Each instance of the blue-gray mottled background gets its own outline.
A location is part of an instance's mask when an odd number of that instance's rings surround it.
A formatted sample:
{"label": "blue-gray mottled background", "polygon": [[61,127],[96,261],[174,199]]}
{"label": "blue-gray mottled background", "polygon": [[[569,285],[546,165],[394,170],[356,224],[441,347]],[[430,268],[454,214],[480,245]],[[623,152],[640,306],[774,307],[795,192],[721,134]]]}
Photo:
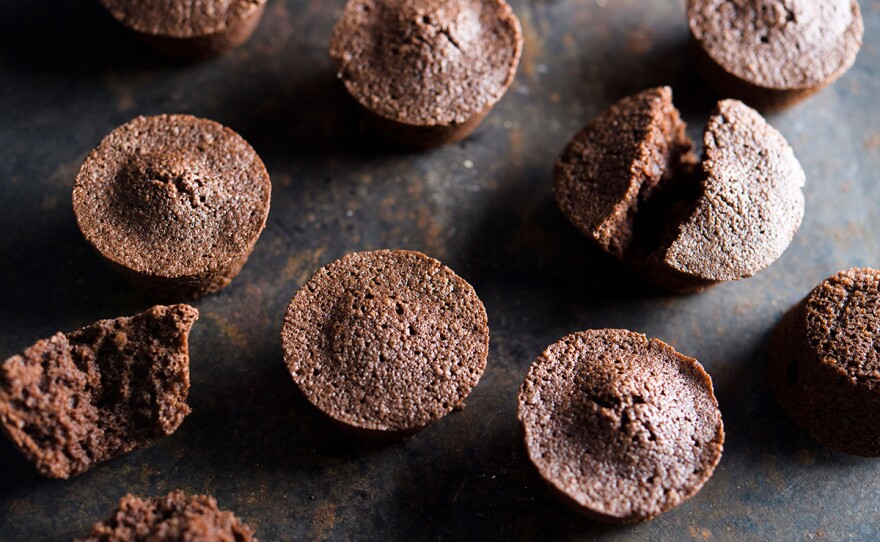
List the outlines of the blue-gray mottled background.
{"label": "blue-gray mottled background", "polygon": [[[212,494],[251,523],[263,540],[880,540],[880,462],[836,454],[812,442],[785,419],[772,400],[764,376],[766,335],[785,310],[833,271],[857,265],[880,266],[880,0],[862,0],[866,42],[853,69],[816,98],[768,119],[789,139],[807,174],[805,220],[789,250],[774,265],[749,280],[717,286],[701,294],[677,297],[658,292],[592,250],[559,215],[550,198],[551,165],[568,138],[587,120],[616,99],[653,85],[671,84],[692,136],[698,138],[715,98],[694,74],[688,55],[683,0],[513,0],[527,39],[516,83],[474,136],[465,142],[421,155],[390,150],[365,131],[355,108],[337,82],[326,51],[329,32],[344,0],[269,0],[266,15],[250,42],[225,56],[197,65],[174,64],[152,55],[106,14],[95,0],[3,1],[0,9],[0,360],[40,338],[102,318],[131,314],[154,304],[149,295],[134,292],[99,261],[78,233],[69,201],[73,179],[84,156],[109,130],[139,114],[186,112],[215,119],[235,129],[252,143],[268,166],[274,184],[269,222],[248,264],[229,288],[196,302],[202,314],[192,333],[192,412],[177,433],[154,446],[110,462],[70,481],[41,480],[5,441],[0,444],[0,540],[69,540],[109,513],[125,492],[154,496],[175,488]],[[527,462],[519,439],[515,395],[530,362],[547,345],[567,333],[592,327],[626,327],[664,340],[702,361],[714,380],[729,437],[717,473],[694,499],[647,524],[626,528],[603,527],[583,520],[553,500]],[[454,413],[411,440],[382,448],[360,444],[339,435],[298,398],[282,361],[279,332],[286,302],[316,268],[352,250],[413,248],[437,257],[471,282],[487,306],[492,334],[488,369],[462,412]]]}

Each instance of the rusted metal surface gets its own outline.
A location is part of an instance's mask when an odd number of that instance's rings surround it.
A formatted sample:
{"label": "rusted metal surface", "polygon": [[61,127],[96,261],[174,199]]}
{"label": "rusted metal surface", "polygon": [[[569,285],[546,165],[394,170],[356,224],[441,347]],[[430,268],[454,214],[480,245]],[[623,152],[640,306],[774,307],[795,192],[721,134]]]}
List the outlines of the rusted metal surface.
{"label": "rusted metal surface", "polygon": [[[811,540],[880,540],[880,461],[845,456],[818,446],[786,420],[771,398],[764,376],[766,335],[784,311],[826,275],[854,265],[880,265],[880,106],[880,2],[862,0],[867,40],[854,68],[832,87],[797,108],[769,118],[793,146],[807,174],[806,217],[792,245],[777,263],[753,278],[678,298],[658,292],[592,250],[562,218],[550,199],[551,164],[564,144],[583,122],[616,99],[652,85],[670,83],[693,136],[699,136],[714,99],[690,66],[682,0],[513,0],[528,41],[515,85],[472,139],[428,153],[403,153],[387,148],[365,132],[356,110],[336,81],[325,47],[343,0],[272,0],[253,40],[226,56],[194,66],[170,63],[146,51],[91,0],[48,2],[4,2],[0,8],[0,289],[0,359],[16,353],[37,339],[102,318],[135,313],[155,301],[118,280],[81,239],[72,216],[70,194],[74,175],[85,154],[112,128],[138,114],[187,112],[221,121],[252,142],[270,169],[274,188],[268,226],[244,270],[229,288],[196,302],[203,315],[192,332],[192,412],[176,435],[68,481],[41,480],[6,442],[0,443],[0,540],[68,540],[107,514],[125,492],[154,496],[175,488],[212,494],[251,523],[262,540]],[[585,521],[555,502],[525,459],[516,420],[516,392],[529,364],[545,346],[567,333],[593,327],[624,327],[658,337],[702,361],[714,379],[729,438],[717,473],[693,500],[647,524],[613,529]],[[287,300],[316,268],[350,251],[387,247],[418,249],[438,258],[471,282],[487,306],[492,334],[488,370],[462,410],[407,441],[385,446],[365,445],[341,435],[298,398],[282,361],[279,332]]]}

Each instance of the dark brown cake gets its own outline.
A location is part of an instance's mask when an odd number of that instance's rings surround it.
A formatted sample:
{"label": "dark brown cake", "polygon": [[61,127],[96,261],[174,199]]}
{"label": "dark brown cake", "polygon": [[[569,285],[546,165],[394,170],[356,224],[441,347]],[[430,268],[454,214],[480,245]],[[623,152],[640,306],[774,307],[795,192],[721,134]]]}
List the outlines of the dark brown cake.
{"label": "dark brown cake", "polygon": [[556,163],[554,190],[557,203],[568,220],[603,250],[645,274],[652,281],[669,290],[681,292],[697,290],[720,281],[735,280],[751,276],[776,260],[790,243],[802,219],[804,173],[785,139],[755,111],[735,100],[720,101],[705,130],[702,168],[696,167],[696,159],[668,87],[658,87],[623,99],[596,117],[575,135]]}
{"label": "dark brown cake", "polygon": [[0,367],[0,425],[12,441],[43,475],[55,478],[66,478],[81,473],[96,464],[150,444],[154,439],[174,433],[190,410],[186,403],[189,386],[188,334],[199,313],[188,305],[158,306],[134,316],[101,321],[67,334],[60,333],[38,342],[21,353],[6,360]]}
{"label": "dark brown cake", "polygon": [[639,208],[668,185],[691,172],[698,159],[692,152],[692,143],[685,133],[685,125],[672,103],[672,93],[670,87],[657,87],[622,99],[591,120],[569,143],[556,164],[554,191],[560,209],[573,224],[602,248],[619,259],[623,259],[633,243],[635,222]]}
{"label": "dark brown cake", "polygon": [[796,423],[816,440],[829,447],[851,454],[872,457],[880,457],[880,336],[880,270],[855,268],[840,272],[818,285],[806,298],[787,313],[772,335],[769,350],[769,378],[772,389],[780,405]]}
{"label": "dark brown cake", "polygon": [[333,420],[360,435],[371,437],[398,437],[410,435],[460,406],[482,375],[487,359],[489,333],[485,309],[471,286],[439,262],[418,252],[383,250],[350,254],[318,270],[290,301],[282,331],[284,357],[293,379],[307,399]]}
{"label": "dark brown cake", "polygon": [[678,234],[665,252],[663,260],[666,265],[683,274],[709,281],[729,281],[751,276],[773,263],[789,245],[802,220],[804,209],[803,187],[805,175],[791,148],[779,132],[770,126],[756,111],[735,100],[725,100],[720,102],[710,118],[704,135],[701,192],[693,211],[681,225]]}
{"label": "dark brown cake", "polygon": [[169,56],[191,59],[204,58],[225,52],[241,44],[251,37],[263,14],[267,0],[99,0],[116,20],[135,32],[140,38],[160,52]]}
{"label": "dark brown cake", "polygon": [[630,523],[648,520],[674,507],[696,494],[711,476],[722,454],[724,438],[723,424],[709,375],[696,360],[682,355],[663,342],[630,331],[605,329],[573,333],[550,346],[531,366],[519,394],[519,419],[523,428],[528,456],[543,478],[567,504],[591,519],[612,523]]}
{"label": "dark brown cake", "polygon": [[741,99],[756,107],[771,110],[785,108],[808,97],[833,82],[851,67],[862,44],[863,22],[857,0],[688,0],[688,19],[698,63],[706,78],[723,96]]}
{"label": "dark brown cake", "polygon": [[269,209],[271,186],[266,168],[252,147],[236,133],[215,122],[186,115],[161,115],[152,117],[139,117],[115,129],[88,155],[77,176],[73,191],[73,206],[80,229],[88,242],[116,269],[131,282],[167,297],[193,297],[225,287],[244,265],[265,225]]}
{"label": "dark brown cake", "polygon": [[333,31],[330,52],[337,65],[338,75],[351,95],[357,100],[380,131],[393,140],[409,147],[422,148],[434,147],[459,140],[468,136],[501,98],[513,80],[521,53],[523,40],[520,23],[505,0],[350,0]]}
{"label": "dark brown cake", "polygon": [[176,490],[163,497],[147,500],[129,494],[122,498],[117,509],[106,521],[94,524],[89,535],[79,542],[254,542],[253,529],[230,512],[220,510],[216,501],[212,496],[199,495],[187,497],[182,491]]}

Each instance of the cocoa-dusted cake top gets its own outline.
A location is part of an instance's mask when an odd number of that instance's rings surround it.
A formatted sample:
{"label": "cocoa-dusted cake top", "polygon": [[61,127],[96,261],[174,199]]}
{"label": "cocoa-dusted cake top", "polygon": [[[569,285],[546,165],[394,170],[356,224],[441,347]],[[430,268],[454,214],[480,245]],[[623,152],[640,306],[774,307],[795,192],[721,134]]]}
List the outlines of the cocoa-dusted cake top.
{"label": "cocoa-dusted cake top", "polygon": [[836,274],[821,283],[811,292],[806,301],[806,339],[818,355],[821,362],[840,371],[855,382],[880,391],[880,352],[877,347],[880,337],[880,271],[868,268],[853,268]]}
{"label": "cocoa-dusted cake top", "polygon": [[282,334],[285,360],[293,378],[306,397],[323,412],[339,422],[357,429],[391,432],[405,432],[419,429],[440,418],[461,404],[480,379],[486,364],[489,334],[485,309],[471,286],[439,262],[418,252],[381,250],[350,254],[320,269],[293,297],[286,313]]}
{"label": "cocoa-dusted cake top", "polygon": [[48,339],[42,340],[0,365],[0,426],[24,455],[34,463],[41,474],[55,478],[64,478],[81,473],[95,464],[144,446],[156,438],[174,433],[189,412],[186,402],[189,386],[188,334],[199,313],[194,307],[182,305],[156,306],[135,316],[100,321],[67,334],[59,333]]}
{"label": "cocoa-dusted cake top", "polygon": [[718,64],[728,72],[755,85],[770,89],[805,89],[819,86],[843,73],[853,64],[862,42],[863,26],[858,0],[689,0],[688,15],[691,32],[701,48]]}
{"label": "cocoa-dusted cake top", "polygon": [[519,394],[519,418],[523,426],[528,455],[544,479],[568,500],[593,519],[624,524],[649,519],[677,505],[696,493],[712,474],[721,456],[724,437],[722,421],[710,378],[696,360],[679,354],[664,342],[625,330],[604,329],[574,333],[547,348],[530,368]]}
{"label": "cocoa-dusted cake top", "polygon": [[77,176],[73,193],[73,204],[79,226],[86,239],[108,260],[136,272],[163,277],[195,276],[226,267],[248,255],[265,225],[268,213],[271,188],[266,168],[252,147],[236,133],[215,122],[186,115],[160,115],[152,117],[139,117],[115,129],[89,154]]}
{"label": "cocoa-dusted cake top", "polygon": [[522,34],[519,22],[508,4],[503,0],[350,0],[334,29],[331,40],[331,55],[336,62],[339,76],[353,96],[365,107],[381,116],[401,123],[424,126],[457,124],[485,111],[500,99],[513,80],[522,49]]}
{"label": "cocoa-dusted cake top", "polygon": [[115,18],[126,26],[136,31],[148,34],[180,38],[198,37],[222,31],[250,15],[262,6],[267,0],[100,0],[103,5]]}
{"label": "cocoa-dusted cake top", "polygon": [[751,276],[773,263],[789,245],[803,218],[805,174],[784,137],[753,109],[736,100],[720,101],[709,120],[704,136],[702,192],[691,215],[682,223],[679,233],[666,251],[664,259],[670,267],[693,276],[716,281],[735,280]]}
{"label": "cocoa-dusted cake top", "polygon": [[253,529],[229,511],[220,510],[214,497],[203,495],[187,496],[179,489],[163,497],[145,499],[129,494],[122,498],[116,511],[105,521],[94,524],[89,535],[79,542],[124,542],[191,541],[232,542],[254,542]]}

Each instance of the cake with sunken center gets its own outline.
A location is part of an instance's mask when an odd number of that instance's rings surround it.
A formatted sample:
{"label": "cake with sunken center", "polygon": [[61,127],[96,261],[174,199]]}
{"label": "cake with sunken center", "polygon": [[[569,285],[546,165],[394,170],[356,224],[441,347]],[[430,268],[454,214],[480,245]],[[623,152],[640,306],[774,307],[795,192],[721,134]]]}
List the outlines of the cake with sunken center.
{"label": "cake with sunken center", "polygon": [[489,334],[485,309],[471,286],[447,267],[419,252],[383,250],[350,254],[320,269],[294,296],[287,310],[282,331],[284,358],[295,383],[310,402],[344,428],[366,437],[393,438],[411,435],[460,406],[481,377],[486,364]]}
{"label": "cake with sunken center", "polygon": [[87,157],[76,178],[73,191],[73,206],[79,227],[85,238],[110,265],[134,284],[144,287],[159,296],[192,298],[225,287],[244,265],[265,225],[269,209],[271,186],[266,168],[254,150],[241,136],[216,122],[187,115],[161,115],[150,117],[139,117],[113,130]]}
{"label": "cake with sunken center", "polygon": [[223,53],[247,41],[255,30],[265,10],[266,0],[100,0],[102,4],[117,21],[134,32],[146,43],[165,55],[186,59],[200,59]]}
{"label": "cake with sunken center", "polygon": [[858,0],[688,0],[688,21],[698,65],[709,83],[715,86],[722,96],[740,99],[760,109],[777,110],[790,106],[810,96],[835,81],[853,65],[862,43],[864,27]]}
{"label": "cake with sunken center", "polygon": [[523,39],[520,23],[505,0],[350,0],[333,30],[330,53],[336,64],[339,76],[348,91],[363,108],[378,130],[393,140],[406,146],[420,148],[434,147],[465,138],[473,131],[504,94],[513,81],[522,50]]}
{"label": "cake with sunken center", "polygon": [[528,457],[557,496],[574,509],[592,519],[609,523],[631,523],[648,520],[678,505],[697,493],[710,477],[721,457],[724,438],[723,424],[710,378],[695,359],[679,354],[667,344],[626,330],[604,329],[570,334],[546,349],[531,366],[520,390],[518,416],[522,425]]}

